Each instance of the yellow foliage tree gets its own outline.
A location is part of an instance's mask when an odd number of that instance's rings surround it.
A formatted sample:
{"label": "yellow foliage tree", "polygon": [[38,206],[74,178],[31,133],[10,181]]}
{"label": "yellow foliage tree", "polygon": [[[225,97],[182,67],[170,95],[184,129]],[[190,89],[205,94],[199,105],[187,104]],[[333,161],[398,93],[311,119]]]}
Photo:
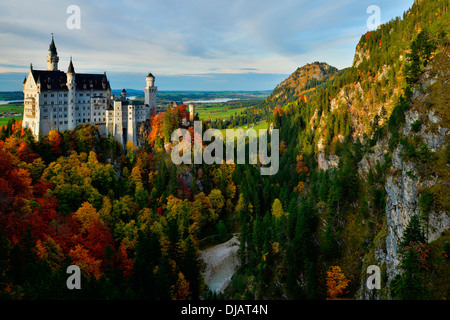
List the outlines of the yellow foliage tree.
{"label": "yellow foliage tree", "polygon": [[214,219],[217,218],[220,213],[221,213],[222,209],[224,206],[225,205],[224,198],[221,191],[217,189],[213,189],[210,194],[209,197],[211,203],[214,210]]}
{"label": "yellow foliage tree", "polygon": [[176,219],[177,215],[178,215],[178,211],[180,204],[182,201],[183,200],[179,199],[172,195],[170,195],[167,199],[167,203],[166,208],[168,212],[167,217],[167,219]]}
{"label": "yellow foliage tree", "polygon": [[82,223],[80,232],[86,232],[94,221],[101,221],[100,219],[100,215],[97,211],[90,203],[86,201],[82,205],[75,213],[75,217]]}
{"label": "yellow foliage tree", "polygon": [[276,198],[273,203],[272,206],[272,214],[276,219],[280,219],[284,214],[281,201],[277,198]]}

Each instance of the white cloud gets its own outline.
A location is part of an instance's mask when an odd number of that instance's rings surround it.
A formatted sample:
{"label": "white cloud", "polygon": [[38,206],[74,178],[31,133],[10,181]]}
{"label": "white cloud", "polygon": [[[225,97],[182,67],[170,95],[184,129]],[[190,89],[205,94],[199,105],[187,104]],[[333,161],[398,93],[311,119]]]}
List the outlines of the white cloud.
{"label": "white cloud", "polygon": [[[0,59],[0,73],[22,70],[26,72],[31,61],[36,68],[45,68],[47,51],[51,33],[55,32],[55,39],[60,59],[60,69],[65,70],[72,55],[76,70],[83,72],[130,72],[145,73],[150,70],[160,75],[191,74],[205,74],[214,70],[219,73],[244,73],[251,69],[258,73],[290,73],[305,63],[320,60],[342,68],[350,65],[356,44],[364,30],[367,17],[366,8],[371,3],[358,0],[326,1],[294,0],[253,0],[156,0],[76,1],[81,10],[81,30],[70,30],[66,28],[66,7],[74,3],[68,0],[18,1],[0,3],[0,44],[2,52]],[[381,0],[377,3],[381,8],[383,22],[400,14],[411,5],[413,0],[398,1],[394,4],[387,0]]]}

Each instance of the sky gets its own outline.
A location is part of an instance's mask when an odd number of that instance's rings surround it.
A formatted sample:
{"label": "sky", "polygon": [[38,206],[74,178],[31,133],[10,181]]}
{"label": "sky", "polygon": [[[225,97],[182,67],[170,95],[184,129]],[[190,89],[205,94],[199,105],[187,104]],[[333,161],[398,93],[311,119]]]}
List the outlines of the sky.
{"label": "sky", "polygon": [[[112,88],[144,89],[147,72],[152,72],[159,90],[242,90],[271,90],[299,67],[315,61],[325,62],[340,69],[351,66],[353,61],[355,48],[361,36],[368,31],[367,21],[373,13],[366,10],[370,5],[377,5],[380,9],[381,24],[401,15],[412,6],[414,0],[313,0],[124,0],[17,0],[0,2],[0,91],[21,91],[23,78],[27,75],[32,62],[34,69],[47,69],[46,56],[53,32],[59,58],[59,69],[66,72],[71,56],[77,73],[107,73]],[[75,19],[74,12],[67,9],[71,4],[79,7],[79,19]],[[68,20],[70,26],[79,21],[79,28],[68,28]]]}

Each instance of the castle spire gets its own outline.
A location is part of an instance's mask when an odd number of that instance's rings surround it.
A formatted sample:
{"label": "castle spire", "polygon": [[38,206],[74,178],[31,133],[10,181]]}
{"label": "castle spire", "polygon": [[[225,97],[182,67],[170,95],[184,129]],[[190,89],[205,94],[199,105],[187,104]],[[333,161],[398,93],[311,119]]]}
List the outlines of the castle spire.
{"label": "castle spire", "polygon": [[70,57],[70,63],[68,68],[68,72],[66,73],[75,73],[72,61],[72,57]]}
{"label": "castle spire", "polygon": [[57,71],[58,69],[58,65],[59,59],[54,41],[53,32],[52,34],[52,40],[49,47],[47,58],[47,70],[52,71]]}
{"label": "castle spire", "polygon": [[55,45],[54,40],[54,36],[52,32],[52,40],[49,47],[49,51],[53,53],[53,54],[57,54],[56,46]]}

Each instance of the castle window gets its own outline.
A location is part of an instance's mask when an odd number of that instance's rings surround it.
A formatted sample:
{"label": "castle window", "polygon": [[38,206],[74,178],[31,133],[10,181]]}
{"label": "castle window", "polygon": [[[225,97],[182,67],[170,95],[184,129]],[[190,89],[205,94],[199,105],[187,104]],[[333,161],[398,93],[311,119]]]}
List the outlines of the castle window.
{"label": "castle window", "polygon": [[83,96],[83,93],[80,93],[80,96]]}
{"label": "castle window", "polygon": [[44,94],[44,97],[47,97],[47,94]]}
{"label": "castle window", "polygon": [[54,97],[54,94],[51,94],[51,97]]}

